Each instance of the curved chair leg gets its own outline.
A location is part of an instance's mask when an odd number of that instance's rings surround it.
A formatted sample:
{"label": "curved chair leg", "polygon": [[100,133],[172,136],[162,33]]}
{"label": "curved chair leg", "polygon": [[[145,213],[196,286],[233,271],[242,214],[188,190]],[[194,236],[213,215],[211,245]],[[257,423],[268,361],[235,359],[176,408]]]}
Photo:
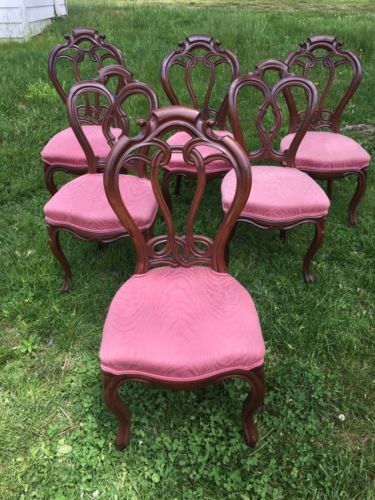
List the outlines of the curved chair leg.
{"label": "curved chair leg", "polygon": [[126,380],[124,377],[115,375],[105,372],[103,372],[103,383],[104,397],[107,407],[119,418],[119,429],[116,438],[116,445],[120,451],[128,446],[131,424],[131,414],[129,409],[122,401],[119,395],[118,391],[120,387]]}
{"label": "curved chair leg", "polygon": [[163,175],[162,188],[162,193],[165,201],[170,211],[172,212],[172,200],[170,194],[170,187],[169,189],[170,180],[173,174],[167,171],[164,171]]}
{"label": "curved chair leg", "polygon": [[324,238],[324,229],[325,219],[321,219],[315,223],[314,221],[315,227],[315,234],[314,239],[311,244],[304,258],[303,265],[303,270],[304,278],[306,282],[310,283],[314,281],[314,277],[310,271],[310,264],[312,259],[321,246],[323,242]]}
{"label": "curved chair leg", "polygon": [[44,163],[44,180],[46,188],[47,188],[51,195],[54,195],[57,191],[58,190],[53,178],[55,170],[52,165],[47,165],[49,164]]}
{"label": "curved chair leg", "polygon": [[72,276],[70,267],[68,262],[61,248],[59,240],[59,229],[55,227],[48,225],[49,242],[50,248],[55,258],[59,261],[63,268],[64,272],[64,279],[63,283],[61,287],[61,291],[66,292],[69,290],[70,281]]}
{"label": "curved chair leg", "polygon": [[174,192],[175,196],[178,196],[180,194],[182,182],[182,177],[181,175],[177,175],[176,180],[175,186],[175,190]]}
{"label": "curved chair leg", "polygon": [[357,224],[357,216],[356,211],[359,204],[365,192],[367,185],[367,169],[357,171],[354,175],[357,175],[357,188],[353,197],[350,202],[349,209],[349,216],[350,224],[353,225]]}
{"label": "curved chair leg", "polygon": [[263,403],[265,395],[264,372],[263,365],[250,371],[246,379],[249,384],[251,389],[243,405],[242,415],[242,419],[244,427],[246,441],[249,446],[254,447],[256,446],[258,439],[258,433],[253,418],[254,413]]}
{"label": "curved chair leg", "polygon": [[333,179],[328,179],[327,182],[327,194],[329,199],[332,200],[333,198]]}

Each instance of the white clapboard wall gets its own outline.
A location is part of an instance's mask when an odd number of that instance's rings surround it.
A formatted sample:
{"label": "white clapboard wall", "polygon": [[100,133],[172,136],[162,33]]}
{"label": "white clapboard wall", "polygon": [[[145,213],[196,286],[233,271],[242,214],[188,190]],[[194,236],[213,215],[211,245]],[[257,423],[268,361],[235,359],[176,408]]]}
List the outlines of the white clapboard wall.
{"label": "white clapboard wall", "polygon": [[0,40],[10,40],[14,39],[23,40],[41,32],[51,21],[55,17],[67,15],[67,0],[0,0]]}

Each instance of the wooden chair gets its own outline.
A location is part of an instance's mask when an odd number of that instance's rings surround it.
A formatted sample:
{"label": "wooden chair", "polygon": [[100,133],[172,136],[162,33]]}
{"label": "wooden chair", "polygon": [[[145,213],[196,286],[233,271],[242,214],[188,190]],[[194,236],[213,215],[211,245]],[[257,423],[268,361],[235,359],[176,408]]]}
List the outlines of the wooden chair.
{"label": "wooden chair", "polygon": [[[205,119],[214,119],[216,128],[215,133],[220,137],[231,133],[225,130],[227,109],[227,99],[226,95],[230,82],[239,75],[240,71],[238,60],[234,54],[227,49],[222,49],[219,42],[208,36],[202,35],[190,35],[184,41],[179,43],[179,49],[173,51],[164,58],[161,67],[161,82],[164,90],[171,104],[176,105],[190,105],[195,109],[200,110]],[[195,178],[195,169],[184,163],[181,150],[184,145],[190,138],[186,132],[180,131],[169,138],[169,143],[175,146],[180,146],[172,156],[170,163],[164,167],[164,190],[169,189],[169,184],[172,177],[177,175],[176,184],[176,194],[179,193],[182,177]],[[230,164],[213,159],[207,166],[207,179],[220,177],[229,170]],[[200,68],[206,70],[209,75],[205,77],[203,98],[199,100],[199,93],[194,90],[194,76]],[[178,68],[182,68],[184,80],[185,100],[181,94],[181,89],[173,84],[172,72]],[[206,156],[213,155],[217,152],[207,147],[200,152]],[[222,88],[222,95],[214,100],[213,91]],[[220,81],[226,69],[229,73],[228,82]]]}
{"label": "wooden chair", "polygon": [[[69,121],[77,141],[84,152],[88,167],[88,172],[63,185],[50,199],[44,207],[45,220],[47,224],[51,251],[64,269],[64,280],[61,291],[68,291],[71,278],[70,266],[61,248],[59,241],[59,231],[67,231],[81,239],[106,243],[130,236],[128,232],[120,222],[108,203],[104,190],[103,179],[103,159],[97,157],[95,148],[91,142],[91,137],[87,132],[87,127],[97,126],[101,131],[106,141],[108,153],[119,138],[129,135],[129,118],[123,108],[127,100],[134,95],[143,95],[149,107],[149,113],[158,107],[158,100],[153,90],[144,83],[135,81],[126,84],[114,96],[103,83],[90,81],[79,83],[72,87],[67,102]],[[125,167],[136,170],[138,175],[121,174],[119,178],[120,188],[123,198],[139,229],[149,238],[152,233],[152,227],[157,211],[157,204],[150,183],[142,166],[138,163],[137,165],[123,165],[123,172]],[[118,66],[102,68],[99,78],[104,81],[112,74],[120,74]]]}
{"label": "wooden chair", "polygon": [[[366,190],[368,168],[371,158],[369,154],[355,141],[340,132],[340,126],[341,116],[360,83],[362,75],[362,71],[360,61],[354,53],[348,50],[344,50],[341,43],[332,36],[311,36],[302,43],[300,48],[290,54],[285,61],[290,70],[294,72],[300,72],[304,77],[318,79],[317,70],[326,77],[319,91],[319,97],[312,122],[296,154],[296,166],[316,179],[326,180],[328,184],[328,194],[332,199],[333,187],[333,180],[351,175],[357,176],[357,189],[349,204],[349,220],[352,225],[357,223],[356,209]],[[281,147],[287,149],[290,145],[295,133],[300,125],[301,115],[297,110],[292,98],[290,99],[291,121],[289,133],[281,143]],[[332,103],[331,96],[331,90],[335,83],[341,84],[341,95],[338,104]],[[351,75],[347,83],[343,74],[345,67],[350,69]]]}
{"label": "wooden chair", "polygon": [[[68,76],[73,83],[97,77],[98,71],[109,63],[122,66],[126,71],[126,77],[129,82],[133,81],[132,74],[126,69],[123,57],[119,49],[113,45],[105,42],[105,36],[92,29],[76,28],[71,35],[66,36],[66,43],[57,45],[51,52],[48,61],[48,73],[52,83],[56,89],[66,107],[68,92],[71,85],[67,85],[69,89],[65,90],[64,79]],[[87,161],[84,152],[77,142],[73,130],[69,127],[54,135],[46,145],[41,153],[44,169],[44,176],[45,184],[52,196],[57,190],[54,180],[54,172],[61,171],[76,175],[81,175],[87,173],[88,169]],[[104,159],[108,153],[108,148],[104,137],[101,132],[101,128],[92,124],[91,128],[87,128],[86,133],[93,145],[97,156]],[[64,74],[60,71],[63,64],[68,65],[68,73],[66,67]],[[88,64],[90,71],[88,75]],[[86,73],[86,77],[81,74]]]}
{"label": "wooden chair", "polygon": [[[312,282],[314,278],[310,271],[310,264],[313,257],[322,244],[324,237],[324,226],[330,203],[324,191],[310,176],[295,168],[295,154],[310,124],[316,104],[317,94],[313,83],[306,79],[289,74],[286,65],[278,61],[268,60],[258,65],[256,72],[240,76],[230,85],[228,101],[228,115],[235,138],[247,152],[251,162],[262,161],[261,165],[252,165],[252,190],[238,221],[246,222],[263,229],[278,229],[284,236],[286,230],[307,223],[315,225],[315,237],[306,254],[303,263],[303,274],[306,282]],[[275,148],[275,141],[283,124],[283,116],[280,99],[286,93],[298,88],[303,89],[307,104],[299,128],[288,149],[281,151]],[[255,127],[261,145],[255,150],[248,150],[243,127],[240,122],[238,99],[245,88],[257,90],[260,94],[262,102],[257,111]],[[236,183],[234,172],[230,171],[224,178],[221,187],[223,208],[226,213],[235,195]],[[281,76],[274,86],[266,82],[265,73],[272,70]],[[272,111],[274,123],[268,131],[264,121],[268,111]],[[263,163],[267,160],[281,163],[286,166],[277,166]],[[243,108],[249,110],[251,105],[242,103]]]}
{"label": "wooden chair", "polygon": [[[225,253],[228,239],[250,191],[251,173],[247,156],[231,137],[218,138],[212,131],[213,122],[204,120],[197,110],[178,106],[172,106],[156,110],[138,137],[121,139],[112,150],[104,170],[104,183],[109,202],[123,225],[127,228],[136,248],[137,258],[135,273],[117,292],[110,306],[105,323],[100,352],[101,365],[104,378],[104,398],[109,408],[118,418],[120,424],[116,442],[120,450],[127,446],[130,432],[130,412],[121,400],[118,391],[124,382],[136,381],[171,389],[195,389],[233,377],[243,378],[252,388],[244,405],[242,414],[247,443],[254,446],[257,441],[257,431],[251,416],[263,401],[265,392],[263,374],[264,344],[257,313],[253,301],[244,287],[226,272]],[[193,226],[204,194],[206,180],[205,159],[197,149],[204,144],[218,150],[223,161],[230,162],[237,180],[236,195],[213,240],[204,235],[194,234]],[[174,148],[166,141],[165,134],[173,130],[187,132],[191,138],[182,151],[184,162],[197,168],[196,189],[183,234],[177,234],[172,216],[159,185],[159,172],[170,160]],[[153,190],[166,225],[167,234],[156,236],[146,240],[138,228],[119,191],[119,172],[123,163],[132,162],[139,159],[149,165]],[[148,156],[139,153],[145,146],[150,147]]]}

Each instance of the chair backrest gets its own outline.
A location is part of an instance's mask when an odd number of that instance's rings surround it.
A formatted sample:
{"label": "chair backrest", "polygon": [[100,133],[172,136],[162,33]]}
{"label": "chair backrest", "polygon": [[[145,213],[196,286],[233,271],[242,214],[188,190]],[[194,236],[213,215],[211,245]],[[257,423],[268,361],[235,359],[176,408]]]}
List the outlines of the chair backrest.
{"label": "chair backrest", "polygon": [[[314,84],[305,78],[299,77],[289,73],[286,64],[276,60],[267,60],[257,65],[255,72],[242,75],[232,82],[228,95],[228,114],[234,137],[248,153],[249,159],[253,161],[266,160],[281,162],[287,166],[295,167],[295,157],[298,147],[309,127],[313,116],[317,100],[317,94]],[[289,122],[290,117],[284,117],[280,100],[285,99],[287,106],[285,111],[289,111],[289,104],[285,96],[286,92],[292,96],[292,91],[298,88],[302,89],[306,104],[303,114],[300,118],[300,126],[288,150],[281,151],[279,147],[275,147],[275,141],[278,137],[281,128],[285,122]],[[260,93],[261,105],[256,109],[255,128],[259,141],[259,147],[255,150],[249,150],[244,133],[244,129],[240,121],[240,113],[239,98],[243,88],[254,89]],[[278,79],[275,84],[269,84],[266,80],[267,71],[276,71]],[[267,130],[264,121],[266,116],[269,111],[273,114],[273,125]],[[250,110],[251,104],[241,102],[241,109]]]}
{"label": "chair backrest", "polygon": [[[326,128],[339,133],[341,116],[350,99],[358,87],[362,77],[362,71],[359,59],[352,51],[342,49],[342,43],[337,41],[335,36],[318,35],[310,37],[300,44],[300,48],[289,54],[285,61],[290,71],[297,72],[303,77],[312,79],[316,85],[319,78],[318,100],[313,120],[310,126],[310,130],[317,130]],[[292,121],[294,125],[292,131],[297,129],[299,122],[299,117],[295,109],[295,116]],[[343,75],[345,65],[349,70],[349,75]],[[340,97],[335,102],[331,102],[336,96]]]}
{"label": "chair backrest", "polygon": [[[67,109],[69,122],[87,158],[89,172],[95,172],[104,165],[104,160],[96,157],[91,144],[85,133],[84,125],[98,125],[102,127],[102,132],[110,148],[123,136],[129,136],[131,120],[142,127],[153,111],[158,108],[158,99],[153,89],[145,83],[135,80],[127,69],[117,65],[113,65],[101,69],[97,78],[93,80],[79,82],[72,87],[69,93],[67,101]],[[145,97],[146,107],[146,112],[144,116],[139,115],[139,120],[130,117],[124,108],[128,101],[133,97],[138,95]],[[115,92],[111,92],[108,87],[108,83],[111,78],[118,78]]]}
{"label": "chair backrest", "polygon": [[[178,44],[180,48],[167,55],[162,62],[161,71],[161,82],[165,92],[171,104],[176,105],[191,105],[202,112],[205,120],[211,118],[215,120],[215,125],[221,129],[225,129],[226,107],[226,95],[230,82],[240,74],[239,63],[235,55],[229,50],[220,48],[220,42],[209,36],[201,35],[191,35]],[[179,67],[183,69],[185,86],[189,97],[189,102],[181,102],[176,88],[173,88],[171,73],[172,67]],[[201,92],[197,92],[194,88],[193,75],[200,69],[206,71],[205,81]],[[212,99],[214,88],[216,92],[221,89],[219,106],[213,107]],[[229,68],[229,80],[224,84],[220,79]],[[203,98],[199,103],[198,93]]]}
{"label": "chair backrest", "polygon": [[[104,171],[104,185],[109,202],[120,220],[129,233],[134,243],[137,254],[136,273],[145,273],[151,268],[159,266],[188,267],[195,265],[207,265],[219,272],[226,272],[225,252],[229,237],[249,195],[251,184],[251,173],[249,161],[243,149],[229,136],[219,138],[212,130],[214,120],[205,121],[199,111],[181,106],[168,106],[154,111],[150,119],[137,137],[132,138],[124,137],[119,140],[108,157]],[[194,225],[204,194],[206,182],[206,172],[205,165],[210,161],[209,157],[203,158],[198,149],[203,145],[215,148],[222,159],[232,165],[236,174],[237,182],[236,192],[232,206],[223,219],[213,240],[206,235],[194,235]],[[140,160],[148,165],[153,191],[166,226],[166,234],[156,236],[146,241],[143,235],[134,222],[124,204],[119,191],[119,174],[123,164],[133,163]],[[160,171],[170,160],[174,147],[166,142],[168,133],[175,130],[187,132],[192,138],[183,148],[184,162],[196,168],[197,177],[193,199],[188,212],[182,234],[177,234],[173,217],[160,184]],[[147,148],[147,154],[142,153]]]}
{"label": "chair backrest", "polygon": [[[114,45],[105,42],[105,35],[100,34],[95,30],[87,28],[78,28],[73,30],[71,35],[65,35],[65,43],[56,45],[49,55],[48,62],[48,73],[51,81],[65,105],[68,93],[72,82],[77,82],[88,79],[97,75],[98,70],[102,68],[106,63],[125,66],[125,62],[120,50]],[[69,65],[69,75],[65,74],[59,76],[58,66],[66,61]],[[91,74],[82,76],[83,65],[90,63],[90,68]],[[64,83],[64,77],[71,78],[70,83]]]}

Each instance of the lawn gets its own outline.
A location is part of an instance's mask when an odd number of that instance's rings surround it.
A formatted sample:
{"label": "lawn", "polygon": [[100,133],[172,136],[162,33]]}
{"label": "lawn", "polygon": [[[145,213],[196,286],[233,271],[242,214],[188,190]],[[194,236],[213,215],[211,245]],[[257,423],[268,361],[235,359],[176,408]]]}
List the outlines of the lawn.
{"label": "lawn", "polygon": [[[258,61],[268,57],[283,58],[308,35],[320,33],[334,34],[362,58],[364,79],[343,118],[343,126],[358,124],[375,125],[375,10],[371,1],[339,1],[334,10],[331,2],[191,1],[146,2],[69,0],[69,16],[54,23],[39,36],[23,44],[11,43],[0,46],[2,64],[0,106],[1,167],[0,274],[1,305],[0,396],[0,498],[114,498],[144,499],[173,498],[275,498],[375,498],[375,400],[374,312],[375,272],[375,187],[371,170],[367,193],[359,208],[358,226],[348,226],[346,207],[355,187],[354,178],[336,183],[324,244],[313,264],[317,283],[305,285],[301,276],[301,259],[312,237],[311,227],[293,229],[284,243],[277,234],[242,225],[238,228],[231,249],[230,271],[251,292],[258,309],[267,346],[266,369],[267,392],[264,406],[256,418],[261,440],[255,450],[247,448],[241,435],[240,408],[248,387],[238,380],[197,392],[167,392],[132,383],[123,391],[134,416],[130,446],[124,453],[116,450],[113,443],[118,422],[103,404],[98,354],[104,318],[113,294],[132,273],[135,260],[132,242],[124,240],[101,249],[65,234],[61,239],[74,271],[71,293],[59,293],[62,273],[49,250],[42,208],[48,197],[43,181],[40,151],[51,136],[67,125],[63,106],[47,77],[47,52],[76,26],[95,27],[121,48],[136,77],[154,86],[163,104],[168,104],[158,79],[161,58],[187,35],[194,33],[211,33],[238,56],[243,71],[250,71]],[[349,133],[374,155],[375,137],[368,126],[363,133],[350,128]],[[218,206],[219,182],[209,183],[206,206]],[[178,203],[187,207],[191,187],[186,183]]]}

